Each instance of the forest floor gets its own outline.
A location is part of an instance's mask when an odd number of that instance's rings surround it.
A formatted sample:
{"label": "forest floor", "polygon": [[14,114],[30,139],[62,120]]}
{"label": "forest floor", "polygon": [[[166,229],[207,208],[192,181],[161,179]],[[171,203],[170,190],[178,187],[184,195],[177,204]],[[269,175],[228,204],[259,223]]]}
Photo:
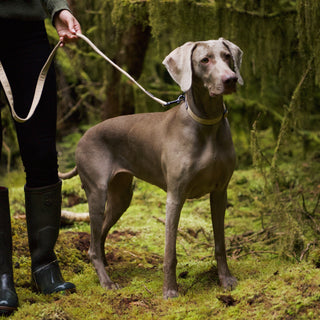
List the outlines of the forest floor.
{"label": "forest floor", "polygon": [[[105,245],[108,264],[106,268],[109,275],[120,286],[119,290],[106,290],[100,287],[97,276],[87,254],[90,241],[90,226],[86,221],[62,225],[56,251],[65,279],[76,284],[77,292],[71,295],[56,294],[48,296],[35,293],[30,284],[30,261],[24,215],[23,186],[14,186],[10,190],[14,251],[13,259],[15,282],[20,304],[18,311],[8,319],[68,320],[77,319],[231,319],[320,319],[320,251],[318,245],[320,212],[317,201],[320,190],[320,160],[314,159],[287,163],[281,167],[283,179],[278,195],[266,190],[266,177],[253,168],[236,170],[230,183],[225,223],[226,243],[229,267],[238,281],[236,289],[230,292],[220,288],[214,256],[214,245],[208,196],[186,202],[181,215],[177,244],[179,298],[167,300],[162,299],[165,204],[166,196],[163,191],[140,180],[135,180],[135,190],[131,206],[111,231]],[[78,177],[63,182],[63,208],[76,212],[88,212],[88,206]]]}

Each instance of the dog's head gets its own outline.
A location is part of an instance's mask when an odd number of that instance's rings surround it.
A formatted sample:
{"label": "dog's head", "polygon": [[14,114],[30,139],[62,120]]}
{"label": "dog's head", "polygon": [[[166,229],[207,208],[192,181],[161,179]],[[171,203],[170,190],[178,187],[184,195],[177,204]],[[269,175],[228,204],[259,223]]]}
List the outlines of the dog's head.
{"label": "dog's head", "polygon": [[194,42],[188,42],[172,51],[164,60],[163,62],[172,78],[178,83],[182,91],[185,92],[191,88],[193,77],[202,81],[203,85],[208,89],[209,93],[212,97],[223,94],[228,94],[236,91],[236,83],[243,84],[243,80],[240,74],[240,70],[243,53],[239,47],[227,40],[221,38],[218,40],[214,40]]}

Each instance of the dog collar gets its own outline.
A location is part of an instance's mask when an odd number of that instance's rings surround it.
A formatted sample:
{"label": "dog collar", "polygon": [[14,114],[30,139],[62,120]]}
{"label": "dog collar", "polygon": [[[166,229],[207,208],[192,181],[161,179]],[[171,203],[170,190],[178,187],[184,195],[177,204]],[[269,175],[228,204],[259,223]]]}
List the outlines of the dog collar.
{"label": "dog collar", "polygon": [[180,94],[182,95],[179,95],[178,99],[166,103],[165,106],[168,106],[175,103],[180,103],[181,101],[185,101],[186,107],[186,109],[191,118],[197,122],[204,125],[213,125],[219,123],[223,118],[227,118],[228,112],[227,108],[226,108],[225,104],[223,104],[224,108],[224,112],[223,113],[220,117],[216,118],[203,118],[199,117],[192,111],[190,107],[189,107],[184,94]]}
{"label": "dog collar", "polygon": [[187,101],[185,99],[186,109],[191,118],[197,122],[204,125],[214,125],[220,122],[222,119],[227,117],[228,113],[228,111],[225,105],[226,104],[223,104],[224,108],[224,111],[222,115],[216,118],[202,118],[196,115],[191,109],[188,105]]}

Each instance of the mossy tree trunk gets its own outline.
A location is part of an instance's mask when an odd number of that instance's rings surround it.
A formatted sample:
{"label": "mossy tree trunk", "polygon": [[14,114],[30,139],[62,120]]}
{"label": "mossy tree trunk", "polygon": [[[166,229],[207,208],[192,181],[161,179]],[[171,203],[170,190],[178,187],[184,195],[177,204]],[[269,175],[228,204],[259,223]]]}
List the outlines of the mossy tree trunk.
{"label": "mossy tree trunk", "polygon": [[[144,28],[141,24],[134,24],[129,27],[129,29],[123,32],[118,44],[118,48],[112,60],[118,65],[125,69],[134,79],[139,79],[143,69],[144,58],[148,47],[149,41],[151,35],[149,26]],[[111,70],[110,78],[106,88],[106,101],[103,103],[101,113],[103,119],[105,119],[121,115],[130,114],[135,113],[135,102],[133,89],[130,82],[123,78],[122,74],[115,68]]]}

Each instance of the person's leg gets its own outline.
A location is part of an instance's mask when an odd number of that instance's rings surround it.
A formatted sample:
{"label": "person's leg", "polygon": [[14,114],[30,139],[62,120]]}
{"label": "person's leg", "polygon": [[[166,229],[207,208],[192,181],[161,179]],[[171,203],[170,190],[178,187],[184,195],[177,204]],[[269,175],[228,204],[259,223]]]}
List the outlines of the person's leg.
{"label": "person's leg", "polygon": [[[31,255],[33,280],[38,290],[44,293],[50,293],[63,290],[72,290],[76,287],[69,282],[64,282],[53,250],[58,236],[59,230],[61,210],[61,183],[58,178],[57,167],[57,155],[55,142],[56,136],[56,87],[54,70],[52,66],[49,71],[40,102],[32,118],[24,123],[15,123],[19,144],[21,156],[25,168],[26,176],[25,196],[26,204],[26,213],[30,251]],[[50,48],[44,28],[43,22],[24,22],[24,30],[29,30],[16,38],[20,40],[18,51],[12,50],[16,54],[13,54],[2,62],[7,72],[8,78],[11,84],[16,111],[19,116],[26,117],[31,104],[38,75],[50,52]]]}
{"label": "person's leg", "polygon": [[[11,222],[9,203],[8,190],[7,188],[0,186],[0,316],[3,315],[7,316],[17,309],[18,305],[18,298],[15,289],[14,284],[12,262],[12,245]],[[0,159],[1,161],[2,145],[2,130],[1,109],[0,111]],[[2,61],[4,53],[3,47],[6,47],[6,42],[4,39],[0,52],[0,60]],[[7,26],[0,18],[0,30],[4,30]]]}
{"label": "person's leg", "polygon": [[[1,44],[0,57],[12,89],[15,110],[20,117],[24,117],[28,114],[33,98],[37,80],[41,69],[51,51],[47,38],[46,32],[42,21],[34,22],[27,22],[11,20],[6,20],[1,25],[7,24],[6,28],[9,34],[4,33],[3,47]],[[53,184],[59,182],[57,171],[56,132],[56,109],[57,101],[55,72],[52,65],[49,71],[44,87],[42,95],[36,111],[31,119],[24,123],[15,123],[17,133],[21,156],[25,168],[26,176],[26,185],[29,187],[40,187]]]}
{"label": "person's leg", "polygon": [[8,193],[8,189],[0,186],[0,315],[7,315],[11,313],[17,309],[18,305],[18,298],[14,286],[13,278],[12,259],[12,243],[11,230],[10,215]]}

